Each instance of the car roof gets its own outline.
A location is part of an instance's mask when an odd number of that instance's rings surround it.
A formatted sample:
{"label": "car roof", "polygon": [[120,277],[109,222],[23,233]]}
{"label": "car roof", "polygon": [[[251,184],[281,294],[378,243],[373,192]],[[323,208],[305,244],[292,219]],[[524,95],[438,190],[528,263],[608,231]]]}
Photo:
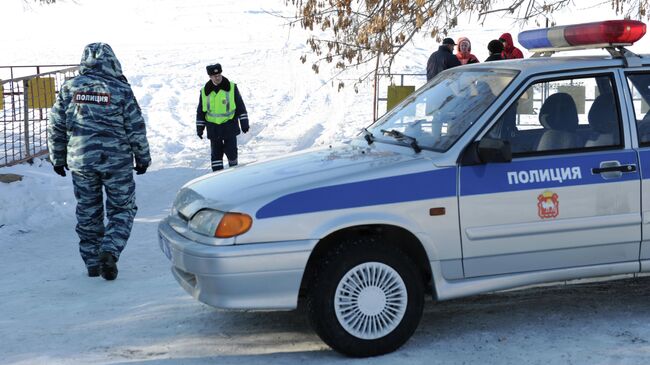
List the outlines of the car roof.
{"label": "car roof", "polygon": [[[535,57],[523,59],[506,60],[480,63],[463,66],[481,69],[487,68],[494,69],[502,69],[517,70],[523,73],[539,73],[586,70],[597,68],[622,68],[626,66],[623,58],[612,58],[610,55],[602,56],[571,56],[549,57]],[[643,66],[650,66],[650,55],[640,55],[640,61]]]}

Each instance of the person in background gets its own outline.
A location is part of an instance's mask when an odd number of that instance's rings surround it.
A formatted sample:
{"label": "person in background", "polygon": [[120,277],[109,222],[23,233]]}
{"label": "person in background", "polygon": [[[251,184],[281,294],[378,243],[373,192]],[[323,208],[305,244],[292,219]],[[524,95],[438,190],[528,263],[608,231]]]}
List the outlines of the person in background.
{"label": "person in background", "polygon": [[502,55],[503,50],[504,48],[502,43],[498,40],[491,40],[488,44],[487,48],[489,53],[489,57],[484,62],[503,60]]}
{"label": "person in background", "polygon": [[466,37],[459,37],[457,45],[457,51],[456,56],[462,65],[476,63],[480,63],[477,57],[471,53],[471,44],[470,40]]}
{"label": "person in background", "polygon": [[230,81],[222,75],[222,66],[218,63],[205,67],[210,79],[201,90],[196,116],[196,131],[199,138],[203,139],[204,130],[207,129],[207,136],[211,144],[211,162],[212,172],[224,169],[223,156],[225,152],[230,167],[238,165],[237,136],[240,132],[247,133],[249,129],[249,122],[245,105],[236,84]]}
{"label": "person in background", "polygon": [[449,68],[460,66],[461,64],[457,57],[452,54],[455,44],[453,38],[445,38],[442,42],[437,51],[433,52],[430,56],[427,63],[427,81],[431,80],[437,74]]}
{"label": "person in background", "polygon": [[499,41],[503,44],[504,48],[502,53],[502,57],[504,60],[511,59],[517,59],[524,58],[522,51],[516,47],[515,47],[510,33],[504,33],[499,37]]}
{"label": "person in background", "polygon": [[[139,175],[145,173],[151,161],[145,122],[132,90],[122,72],[121,66],[111,47],[104,43],[93,43],[85,46],[79,69],[80,74],[64,83],[50,112],[50,121],[48,125],[48,147],[51,161],[55,172],[65,178],[68,167],[71,172],[75,197],[77,201],[76,214],[77,220],[76,231],[80,239],[79,244],[80,253],[90,277],[102,276],[105,280],[114,280],[118,273],[116,264],[129,238],[137,208],[135,200],[135,186],[133,170]],[[103,189],[106,194],[106,211],[107,225],[104,224]]]}

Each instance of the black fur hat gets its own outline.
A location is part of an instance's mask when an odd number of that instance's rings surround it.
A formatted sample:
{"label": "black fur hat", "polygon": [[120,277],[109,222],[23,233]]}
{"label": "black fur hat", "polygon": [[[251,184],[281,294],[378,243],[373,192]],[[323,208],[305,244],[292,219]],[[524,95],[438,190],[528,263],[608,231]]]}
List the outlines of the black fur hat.
{"label": "black fur hat", "polygon": [[218,63],[215,64],[206,66],[206,70],[208,75],[213,75],[220,74],[222,71],[222,66]]}

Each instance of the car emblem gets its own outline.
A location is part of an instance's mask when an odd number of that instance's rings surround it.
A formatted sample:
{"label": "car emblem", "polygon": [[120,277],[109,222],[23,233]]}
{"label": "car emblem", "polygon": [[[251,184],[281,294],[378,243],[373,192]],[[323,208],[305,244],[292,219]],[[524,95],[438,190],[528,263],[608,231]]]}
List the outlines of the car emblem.
{"label": "car emblem", "polygon": [[559,196],[555,193],[549,190],[545,191],[537,197],[538,203],[537,201],[538,213],[539,217],[543,219],[556,218],[559,214]]}

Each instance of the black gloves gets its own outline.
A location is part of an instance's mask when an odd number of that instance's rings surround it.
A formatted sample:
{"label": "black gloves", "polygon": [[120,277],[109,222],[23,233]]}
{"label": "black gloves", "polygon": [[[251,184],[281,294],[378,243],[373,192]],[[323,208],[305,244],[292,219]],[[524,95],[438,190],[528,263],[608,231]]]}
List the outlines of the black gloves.
{"label": "black gloves", "polygon": [[[53,168],[56,173],[61,176],[65,178],[66,174],[65,170],[69,170],[67,166],[67,164],[59,166],[54,166]],[[140,175],[145,173],[148,167],[149,166],[140,165],[136,165],[133,169],[135,170],[137,175]]]}
{"label": "black gloves", "polygon": [[248,132],[249,130],[249,126],[242,126],[242,128],[241,129],[244,134]]}
{"label": "black gloves", "polygon": [[140,175],[145,174],[148,167],[148,166],[141,165],[135,164],[137,165],[133,168],[136,172],[136,175]]}
{"label": "black gloves", "polygon": [[197,136],[202,139],[203,139],[204,126],[197,126],[196,128]]}
{"label": "black gloves", "polygon": [[67,176],[65,170],[68,170],[67,164],[63,164],[65,165],[55,166],[53,166],[54,171],[59,175],[63,177]]}

